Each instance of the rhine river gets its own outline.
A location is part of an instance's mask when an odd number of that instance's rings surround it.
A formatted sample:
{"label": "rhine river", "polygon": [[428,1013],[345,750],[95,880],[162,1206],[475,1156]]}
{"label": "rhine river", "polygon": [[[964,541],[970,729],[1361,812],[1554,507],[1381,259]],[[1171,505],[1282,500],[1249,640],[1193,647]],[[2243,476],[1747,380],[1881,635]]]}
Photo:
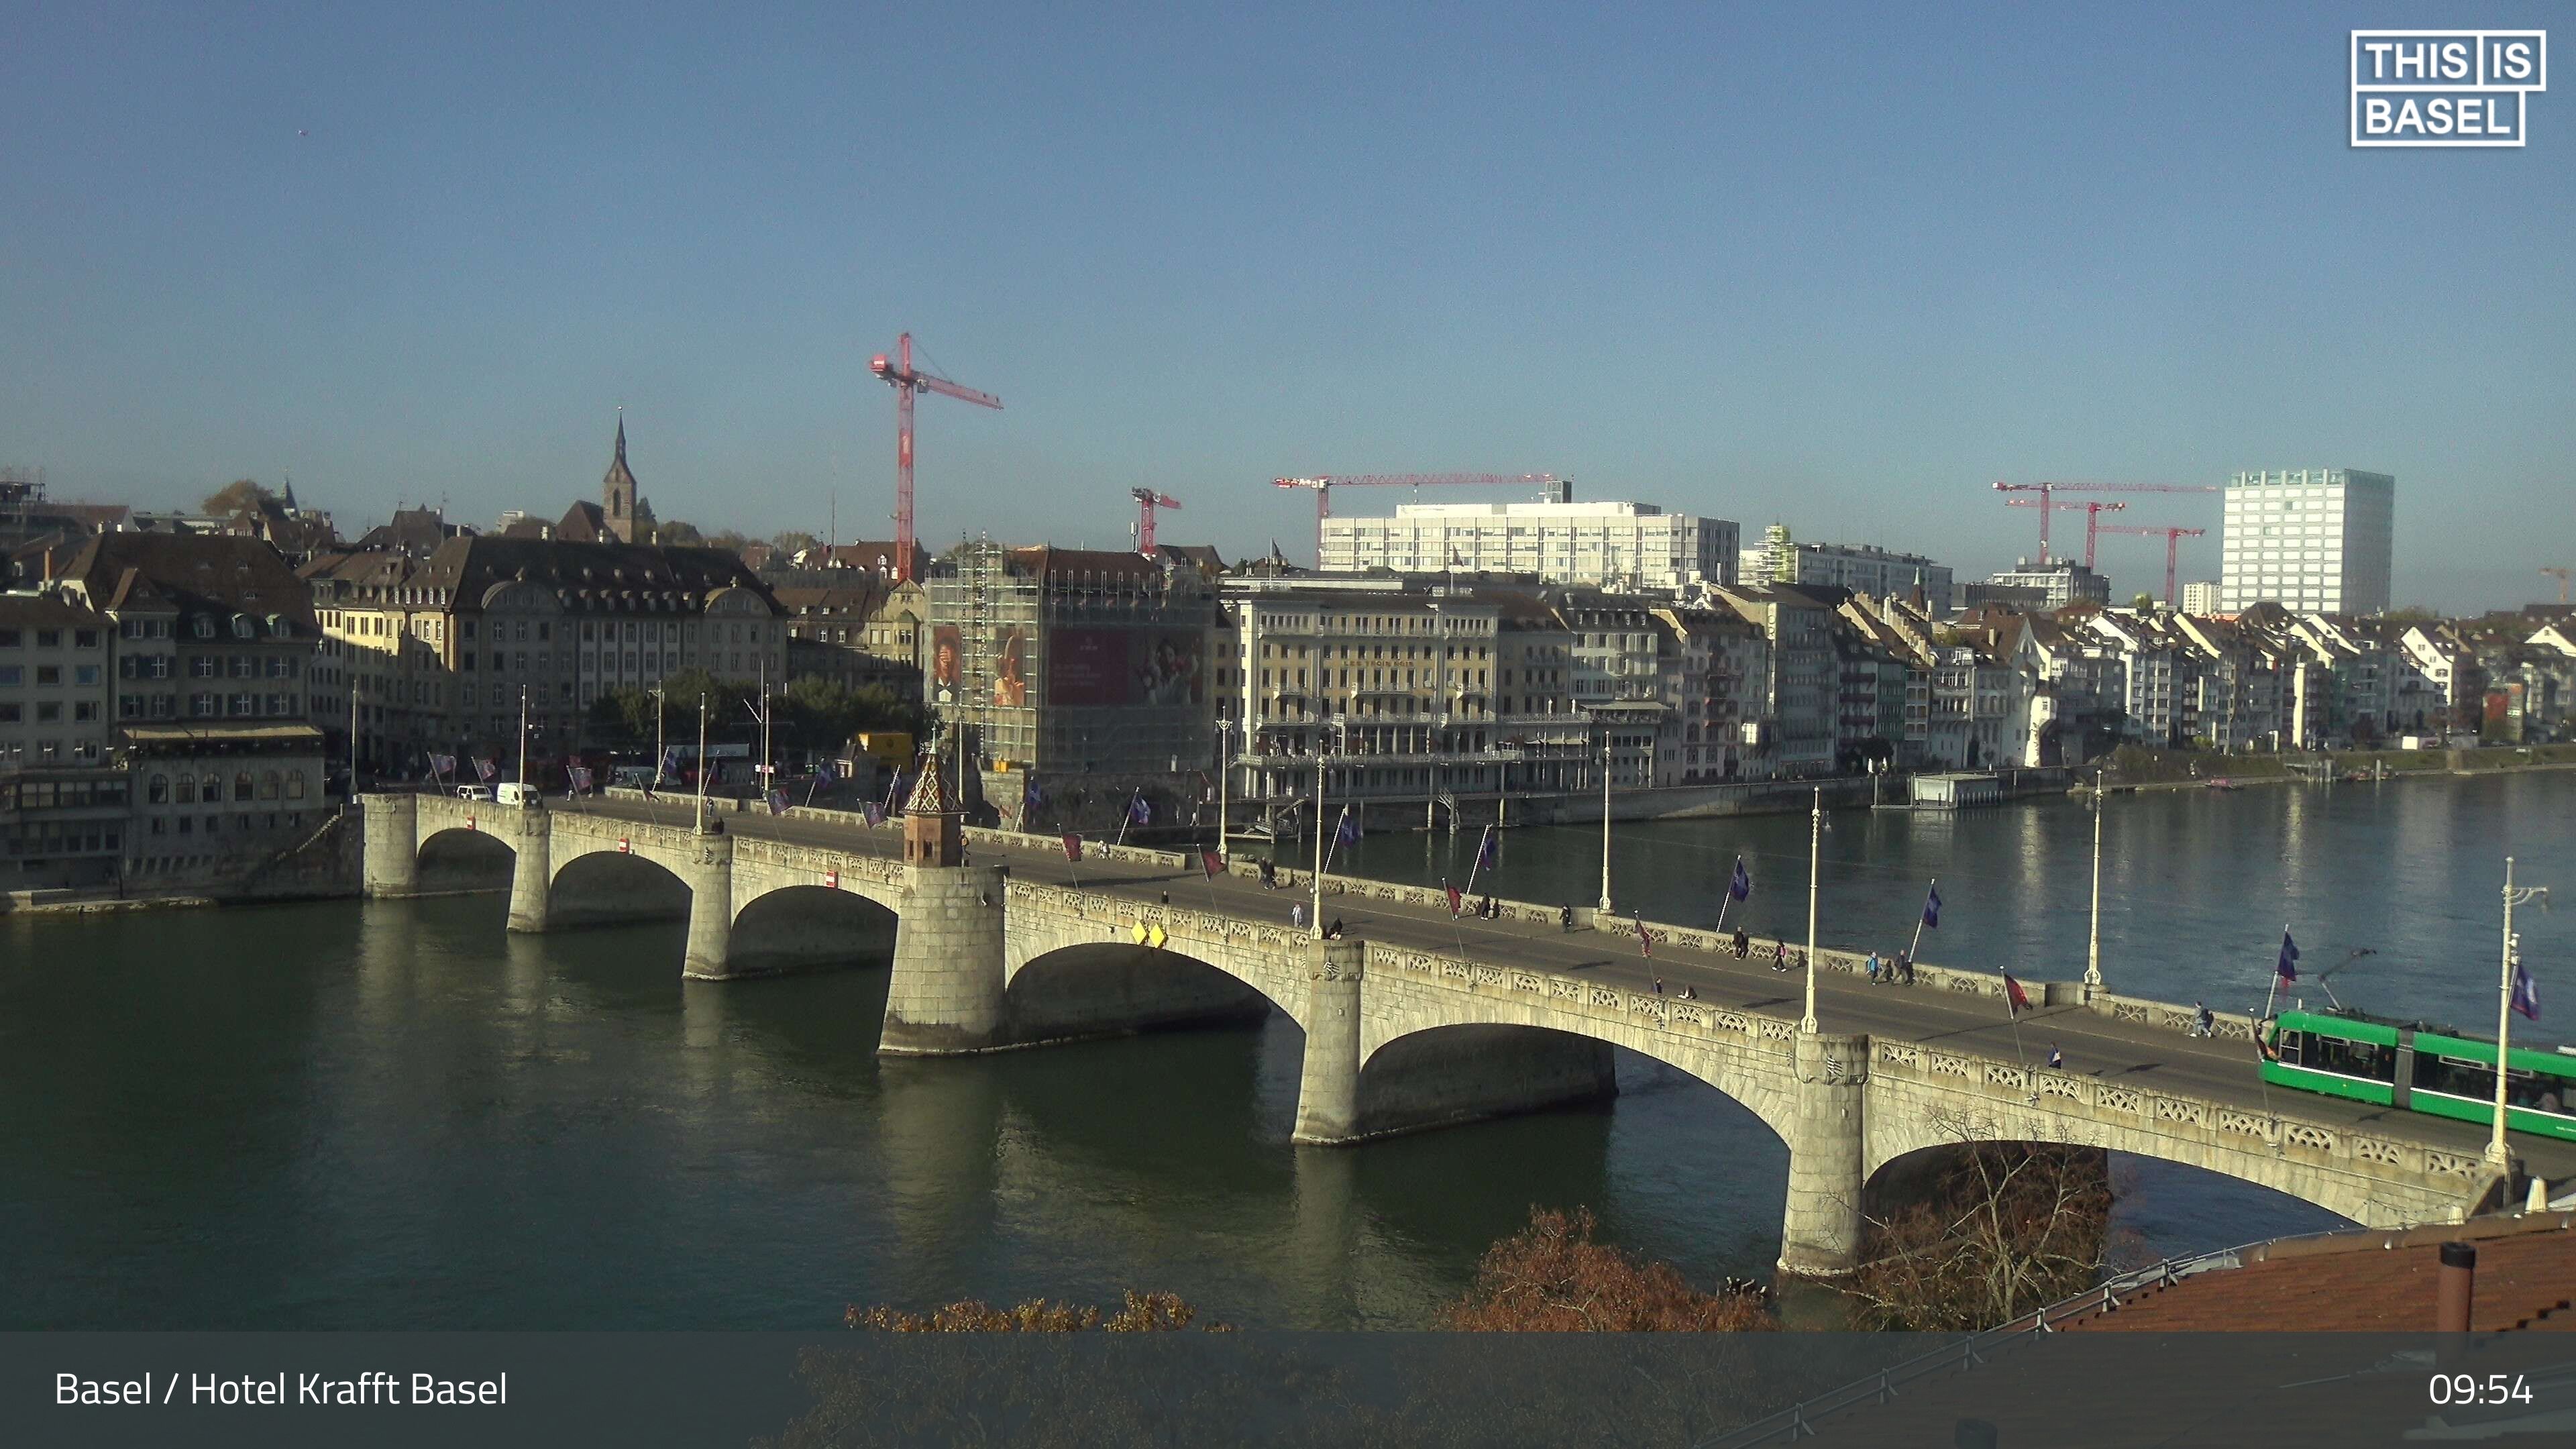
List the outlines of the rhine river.
{"label": "rhine river", "polygon": [[[0,1328],[825,1328],[846,1304],[1051,1296],[1103,1302],[1127,1286],[1176,1290],[1228,1322],[1275,1327],[1421,1327],[1465,1286],[1479,1251],[1538,1204],[1593,1206],[1609,1238],[1708,1283],[1723,1273],[1767,1274],[1775,1253],[1787,1154],[1749,1114],[1676,1072],[1627,1056],[1618,1102],[1334,1150],[1289,1145],[1301,1040],[1292,1024],[1160,1035],[954,1061],[882,1062],[873,1054],[886,983],[882,959],[837,972],[732,984],[682,983],[676,924],[508,939],[503,896],[334,904],[0,922],[0,1232],[9,1256]],[[2298,934],[2307,980],[2367,949],[2330,983],[2347,1004],[2493,1029],[2502,856],[2517,854],[2523,880],[2576,893],[2576,773],[2116,797],[2107,816],[2103,955],[2112,990],[2234,1009],[2260,1006],[2283,923]],[[2083,970],[2091,822],[2082,805],[2052,799],[1948,816],[1837,812],[1824,839],[1823,935],[1830,945],[1901,947],[1934,875],[1946,905],[1924,959],[2068,980]],[[1613,864],[1619,906],[1671,921],[1709,920],[1735,854],[1753,870],[1752,928],[1803,935],[1808,823],[1803,816],[1620,827]],[[2120,1222],[2153,1251],[2189,1251],[2333,1224],[2320,1211],[2223,1178],[2119,1158]],[[1598,828],[1510,832],[1494,883],[1507,897],[1587,903],[1598,893]],[[2551,1042],[2576,1001],[2576,911],[2521,917]],[[1361,843],[1356,868],[1393,879],[1462,875],[1474,839],[1383,834]]]}

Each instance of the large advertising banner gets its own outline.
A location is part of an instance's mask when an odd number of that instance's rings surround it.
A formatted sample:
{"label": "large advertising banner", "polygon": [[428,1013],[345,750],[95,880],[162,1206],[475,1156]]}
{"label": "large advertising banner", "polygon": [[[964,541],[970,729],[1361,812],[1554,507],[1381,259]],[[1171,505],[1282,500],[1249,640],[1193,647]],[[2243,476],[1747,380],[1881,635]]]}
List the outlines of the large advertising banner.
{"label": "large advertising banner", "polygon": [[1147,631],[1104,628],[1062,628],[1048,634],[1046,700],[1054,707],[1172,707],[1202,703],[1205,689],[1201,635],[1182,631]]}
{"label": "large advertising banner", "polygon": [[1127,647],[1130,631],[1098,628],[1058,628],[1048,634],[1046,694],[1048,705],[1060,707],[1115,707],[1127,704]]}
{"label": "large advertising banner", "polygon": [[932,678],[934,702],[951,703],[960,684],[963,663],[961,632],[955,625],[939,625],[932,630]]}

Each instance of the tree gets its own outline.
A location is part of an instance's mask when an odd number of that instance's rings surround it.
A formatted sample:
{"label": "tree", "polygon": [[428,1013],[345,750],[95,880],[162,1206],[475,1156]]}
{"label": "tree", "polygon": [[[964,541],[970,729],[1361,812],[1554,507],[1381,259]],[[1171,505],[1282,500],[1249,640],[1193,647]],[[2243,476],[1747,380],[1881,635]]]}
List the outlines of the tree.
{"label": "tree", "polygon": [[772,545],[782,553],[792,555],[802,551],[819,547],[821,541],[812,533],[791,529],[782,531],[773,536]]}
{"label": "tree", "polygon": [[1862,1265],[1852,1284],[1855,1317],[1863,1327],[1929,1331],[1972,1331],[1995,1327],[2093,1286],[2108,1257],[2111,1193],[2105,1155],[2097,1148],[2057,1144],[1966,1141],[1950,1149],[1922,1196],[1866,1226]]}
{"label": "tree", "polygon": [[200,504],[202,513],[217,517],[233,517],[257,511],[262,504],[275,500],[277,496],[254,479],[244,478],[234,481],[204,498]]}
{"label": "tree", "polygon": [[701,540],[702,546],[739,553],[751,540],[739,532],[732,530],[722,530],[715,533],[704,535]]}
{"label": "tree", "polygon": [[2156,601],[2155,597],[2149,592],[2141,591],[2134,596],[2132,602],[2132,608],[2140,612],[2148,612],[2154,608]]}
{"label": "tree", "polygon": [[656,523],[655,541],[663,546],[682,547],[702,546],[705,541],[699,529],[686,521],[670,520]]}
{"label": "tree", "polygon": [[1443,1311],[1441,1325],[1455,1330],[1501,1332],[1741,1331],[1776,1327],[1760,1294],[1749,1292],[1708,1293],[1692,1288],[1670,1264],[1642,1262],[1618,1248],[1592,1240],[1597,1223],[1588,1207],[1567,1213],[1533,1207],[1528,1227],[1488,1248],[1467,1297]]}

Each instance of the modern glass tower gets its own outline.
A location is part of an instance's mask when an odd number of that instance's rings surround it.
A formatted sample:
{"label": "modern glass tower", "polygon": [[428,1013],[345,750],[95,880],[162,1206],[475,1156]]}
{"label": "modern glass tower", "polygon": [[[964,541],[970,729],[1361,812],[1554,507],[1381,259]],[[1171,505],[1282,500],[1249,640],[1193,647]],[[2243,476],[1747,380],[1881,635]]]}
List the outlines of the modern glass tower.
{"label": "modern glass tower", "polygon": [[2275,602],[2292,611],[2362,615],[2385,612],[2390,605],[2394,479],[2391,475],[2336,468],[2237,472],[2225,488],[2220,608],[2231,613],[2261,602]]}

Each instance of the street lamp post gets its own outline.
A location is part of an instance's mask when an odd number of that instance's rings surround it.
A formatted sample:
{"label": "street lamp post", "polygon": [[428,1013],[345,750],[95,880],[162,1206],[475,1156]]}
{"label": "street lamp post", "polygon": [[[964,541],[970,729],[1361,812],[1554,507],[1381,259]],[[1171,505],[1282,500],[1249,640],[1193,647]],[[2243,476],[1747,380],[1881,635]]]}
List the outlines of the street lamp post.
{"label": "street lamp post", "polygon": [[1325,821],[1326,776],[1327,754],[1322,742],[1321,730],[1347,728],[1326,722],[1320,725],[1316,743],[1316,757],[1315,868],[1310,882],[1312,907],[1311,927],[1313,936],[1320,941],[1325,933],[1321,913],[1321,894],[1325,864],[1327,835],[1331,828]]}
{"label": "street lamp post", "polygon": [[1820,786],[1815,788],[1811,816],[1811,888],[1808,914],[1804,993],[1804,1010],[1800,1030],[1812,1034],[1819,1030],[1816,987],[1818,928],[1821,870],[1821,834],[1823,826],[1822,791]]}
{"label": "street lamp post", "polygon": [[1219,810],[1216,834],[1216,849],[1221,859],[1226,856],[1228,848],[1227,823],[1230,801],[1230,760],[1231,732],[1230,719],[1220,711],[1217,717],[1218,734],[1217,755],[1219,794]]}
{"label": "street lamp post", "polygon": [[517,781],[522,791],[521,804],[531,803],[527,790],[528,784],[527,774],[528,690],[523,685],[520,713],[518,738]]}
{"label": "street lamp post", "polygon": [[1612,738],[1609,720],[1605,716],[1602,720],[1602,824],[1601,879],[1598,910],[1606,916],[1613,911],[1611,876],[1611,788]]}
{"label": "street lamp post", "polygon": [[2091,911],[2088,945],[2088,961],[2084,978],[2084,999],[2089,1004],[2101,994],[2103,987],[2101,964],[2100,925],[2102,851],[2102,830],[2104,803],[2102,772],[2097,770],[2096,788],[2093,793],[2093,845]]}
{"label": "street lamp post", "polygon": [[2502,890],[2503,917],[2496,1075],[2495,1116],[2486,1155],[2489,1164],[2500,1169],[2507,1164],[2506,1123],[2510,1025],[2515,976],[2518,964],[2518,940],[2513,927],[2514,906],[2535,899],[2547,900],[2548,888],[2517,888],[2513,882],[2514,858],[2505,858],[2505,882]]}
{"label": "street lamp post", "polygon": [[702,691],[700,702],[698,740],[696,763],[694,831],[702,835],[706,829],[706,794],[707,772],[706,744],[708,700]]}
{"label": "street lamp post", "polygon": [[647,692],[656,704],[656,744],[653,767],[653,783],[657,786],[661,783],[663,775],[663,763],[666,758],[665,735],[666,723],[665,718],[666,702],[664,688],[658,683],[649,687]]}

